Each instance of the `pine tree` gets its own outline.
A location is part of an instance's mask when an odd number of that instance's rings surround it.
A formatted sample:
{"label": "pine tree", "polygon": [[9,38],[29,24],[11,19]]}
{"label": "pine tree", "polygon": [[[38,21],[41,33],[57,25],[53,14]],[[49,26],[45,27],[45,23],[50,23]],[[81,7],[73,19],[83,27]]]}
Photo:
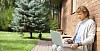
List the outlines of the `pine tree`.
{"label": "pine tree", "polygon": [[49,14],[48,10],[49,12],[49,8],[47,8],[44,6],[44,2],[46,1],[42,0],[16,0],[15,4],[16,2],[16,6],[15,11],[12,15],[13,17],[13,20],[11,24],[12,29],[16,31],[21,31],[26,30],[30,32],[30,38],[32,38],[32,31],[36,31],[41,32],[46,28],[45,25],[46,27],[48,23],[47,19],[48,21],[47,16],[48,12]]}

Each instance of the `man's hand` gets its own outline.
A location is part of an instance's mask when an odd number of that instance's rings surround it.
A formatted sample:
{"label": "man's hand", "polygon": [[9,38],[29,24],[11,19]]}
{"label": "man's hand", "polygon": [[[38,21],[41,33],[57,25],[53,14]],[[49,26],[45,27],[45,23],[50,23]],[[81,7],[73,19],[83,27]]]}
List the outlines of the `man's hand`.
{"label": "man's hand", "polygon": [[73,44],[72,45],[72,49],[77,49],[78,45],[77,43]]}
{"label": "man's hand", "polygon": [[67,39],[65,40],[64,41],[65,44],[69,44],[73,41],[71,39]]}

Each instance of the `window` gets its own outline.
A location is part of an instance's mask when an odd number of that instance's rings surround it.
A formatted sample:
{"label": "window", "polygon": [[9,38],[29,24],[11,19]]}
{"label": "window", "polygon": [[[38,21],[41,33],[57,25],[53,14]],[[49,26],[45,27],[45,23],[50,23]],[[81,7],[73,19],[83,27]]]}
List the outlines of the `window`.
{"label": "window", "polygon": [[74,14],[76,11],[76,0],[72,0],[72,4],[71,8],[72,8],[71,14]]}

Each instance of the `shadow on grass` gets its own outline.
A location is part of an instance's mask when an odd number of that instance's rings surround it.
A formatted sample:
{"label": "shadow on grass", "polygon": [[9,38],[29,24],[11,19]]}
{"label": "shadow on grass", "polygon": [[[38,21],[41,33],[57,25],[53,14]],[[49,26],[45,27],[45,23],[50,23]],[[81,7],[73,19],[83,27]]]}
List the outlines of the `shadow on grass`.
{"label": "shadow on grass", "polygon": [[42,38],[41,40],[49,41],[53,40],[50,38]]}
{"label": "shadow on grass", "polygon": [[23,37],[23,39],[40,39],[37,37]]}
{"label": "shadow on grass", "polygon": [[[25,39],[40,39],[37,37],[31,37],[33,38],[27,37],[22,37]],[[51,41],[51,38],[42,38],[39,40]]]}

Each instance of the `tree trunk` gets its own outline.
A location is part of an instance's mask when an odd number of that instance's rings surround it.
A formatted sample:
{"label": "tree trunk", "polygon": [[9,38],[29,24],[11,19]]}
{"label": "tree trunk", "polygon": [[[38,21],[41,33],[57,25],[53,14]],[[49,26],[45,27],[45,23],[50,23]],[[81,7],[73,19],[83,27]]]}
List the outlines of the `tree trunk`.
{"label": "tree trunk", "polygon": [[23,37],[24,36],[23,31],[21,28],[20,31],[21,37]]}
{"label": "tree trunk", "polygon": [[23,31],[20,32],[20,33],[21,38],[22,37],[24,36]]}
{"label": "tree trunk", "polygon": [[30,31],[30,38],[32,38],[32,31]]}
{"label": "tree trunk", "polygon": [[39,37],[38,35],[39,39],[43,38],[42,37],[42,35],[40,31]]}

